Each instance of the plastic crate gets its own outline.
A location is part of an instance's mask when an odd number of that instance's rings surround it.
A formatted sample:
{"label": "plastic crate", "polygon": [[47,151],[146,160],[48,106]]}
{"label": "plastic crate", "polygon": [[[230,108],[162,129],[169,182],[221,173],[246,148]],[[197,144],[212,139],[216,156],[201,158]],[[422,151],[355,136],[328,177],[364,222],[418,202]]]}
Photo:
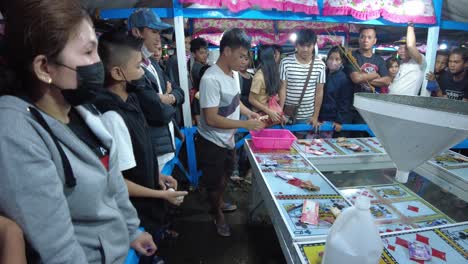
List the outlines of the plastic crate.
{"label": "plastic crate", "polygon": [[250,132],[252,139],[253,145],[258,149],[290,149],[291,146],[297,138],[287,129],[266,129],[259,131],[252,131]]}

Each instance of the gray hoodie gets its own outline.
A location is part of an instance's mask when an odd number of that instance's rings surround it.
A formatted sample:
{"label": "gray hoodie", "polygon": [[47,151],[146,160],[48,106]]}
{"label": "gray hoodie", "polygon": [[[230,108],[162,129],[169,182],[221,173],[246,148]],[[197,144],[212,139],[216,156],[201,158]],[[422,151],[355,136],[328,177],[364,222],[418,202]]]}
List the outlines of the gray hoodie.
{"label": "gray hoodie", "polygon": [[63,166],[58,150],[50,135],[36,120],[28,110],[30,104],[16,97],[1,96],[0,104],[0,212],[18,223],[32,246],[39,254],[43,263],[123,263],[129,248],[129,244],[142,232],[138,230],[139,221],[135,209],[130,203],[126,186],[118,167],[116,147],[111,136],[101,122],[100,117],[91,113],[81,106],[76,108],[90,128],[106,147],[110,149],[109,172],[105,169],[98,157],[65,125],[44,113],[41,113],[60,143],[72,167],[77,186],[69,189],[65,184]]}

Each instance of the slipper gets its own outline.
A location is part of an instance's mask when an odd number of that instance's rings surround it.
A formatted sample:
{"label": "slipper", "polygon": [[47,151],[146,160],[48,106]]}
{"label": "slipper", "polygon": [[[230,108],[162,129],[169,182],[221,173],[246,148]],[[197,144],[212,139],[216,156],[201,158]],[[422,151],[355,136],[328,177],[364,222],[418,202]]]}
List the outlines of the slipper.
{"label": "slipper", "polygon": [[174,230],[166,229],[165,232],[165,238],[172,239],[177,239],[180,235],[179,233]]}
{"label": "slipper", "polygon": [[154,256],[152,260],[152,264],[165,264],[165,262],[162,258],[158,256]]}
{"label": "slipper", "polygon": [[223,207],[222,206],[222,211],[226,213],[231,212],[233,212],[237,210],[237,206],[234,204],[229,203],[225,203]]}
{"label": "slipper", "polygon": [[230,177],[231,181],[235,182],[239,182],[243,180],[244,179],[239,176],[235,175],[234,175]]}
{"label": "slipper", "polygon": [[225,223],[226,224],[217,224],[215,219],[214,223],[216,227],[217,234],[223,237],[230,237],[231,235],[230,229],[229,225]]}

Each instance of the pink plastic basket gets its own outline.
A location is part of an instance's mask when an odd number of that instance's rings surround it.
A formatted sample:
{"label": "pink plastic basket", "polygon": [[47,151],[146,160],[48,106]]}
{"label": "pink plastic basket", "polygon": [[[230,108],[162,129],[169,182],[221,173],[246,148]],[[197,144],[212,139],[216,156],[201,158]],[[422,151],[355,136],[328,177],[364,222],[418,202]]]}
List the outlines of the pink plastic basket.
{"label": "pink plastic basket", "polygon": [[256,148],[261,149],[289,149],[293,143],[297,138],[288,130],[284,129],[265,129],[257,132],[253,131],[250,132],[252,139],[253,144]]}

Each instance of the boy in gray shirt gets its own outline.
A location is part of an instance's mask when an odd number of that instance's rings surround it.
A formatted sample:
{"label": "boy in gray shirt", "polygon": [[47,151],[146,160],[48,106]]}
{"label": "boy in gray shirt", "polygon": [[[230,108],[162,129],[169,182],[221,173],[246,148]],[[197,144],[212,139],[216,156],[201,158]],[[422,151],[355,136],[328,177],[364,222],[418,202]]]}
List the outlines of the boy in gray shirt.
{"label": "boy in gray shirt", "polygon": [[[200,85],[200,94],[201,120],[198,130],[200,135],[197,141],[197,148],[203,151],[203,155],[199,155],[199,162],[203,175],[201,179],[207,190],[217,232],[221,236],[230,237],[230,229],[225,220],[223,210],[229,209],[224,202],[223,196],[228,178],[231,174],[233,166],[235,147],[234,136],[237,128],[244,128],[250,130],[258,130],[263,128],[264,124],[257,119],[259,115],[251,111],[240,102],[240,92],[238,71],[243,58],[247,57],[250,47],[250,38],[240,29],[235,28],[224,32],[220,45],[220,56],[216,64],[209,68],[203,76]],[[240,113],[248,116],[249,120],[239,120]]]}

